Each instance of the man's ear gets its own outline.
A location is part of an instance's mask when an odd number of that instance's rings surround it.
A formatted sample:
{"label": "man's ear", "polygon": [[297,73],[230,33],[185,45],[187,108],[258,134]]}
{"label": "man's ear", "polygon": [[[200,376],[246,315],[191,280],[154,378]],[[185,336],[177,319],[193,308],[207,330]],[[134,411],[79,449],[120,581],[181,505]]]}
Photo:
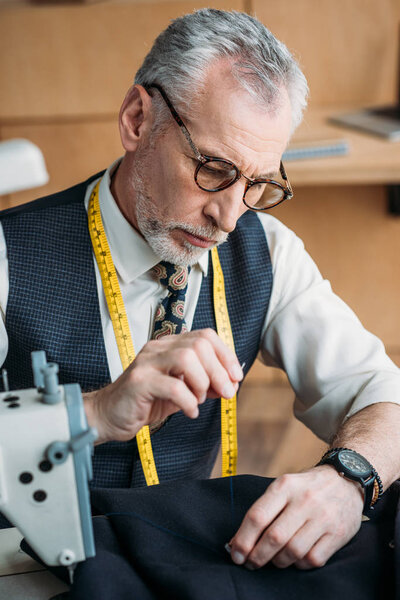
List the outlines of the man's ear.
{"label": "man's ear", "polygon": [[119,126],[122,145],[127,152],[135,152],[140,142],[144,137],[150,133],[153,119],[152,100],[150,96],[143,86],[139,85],[134,85],[128,91],[120,110],[119,117]]}

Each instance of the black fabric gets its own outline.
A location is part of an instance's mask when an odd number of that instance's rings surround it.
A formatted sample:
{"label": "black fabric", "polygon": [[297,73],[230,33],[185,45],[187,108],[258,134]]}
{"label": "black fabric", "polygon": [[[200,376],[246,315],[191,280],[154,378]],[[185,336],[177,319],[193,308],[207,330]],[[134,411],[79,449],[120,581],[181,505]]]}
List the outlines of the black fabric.
{"label": "black fabric", "polygon": [[400,484],[394,484],[371,514],[371,521],[363,523],[360,530],[351,542],[334,555],[323,568],[301,571],[293,567],[278,570],[271,564],[255,572],[233,564],[224,547],[236,531],[246,511],[273,480],[248,475],[214,480],[166,483],[148,488],[112,490],[93,490],[92,505],[96,514],[105,515],[93,518],[97,556],[78,565],[69,600],[152,600],[170,598],[177,600],[297,600],[317,598],[323,600],[387,600],[400,597],[398,586],[396,595],[394,584],[394,572],[398,573],[399,558],[396,547],[392,548],[396,520],[396,540],[400,541],[397,514]]}

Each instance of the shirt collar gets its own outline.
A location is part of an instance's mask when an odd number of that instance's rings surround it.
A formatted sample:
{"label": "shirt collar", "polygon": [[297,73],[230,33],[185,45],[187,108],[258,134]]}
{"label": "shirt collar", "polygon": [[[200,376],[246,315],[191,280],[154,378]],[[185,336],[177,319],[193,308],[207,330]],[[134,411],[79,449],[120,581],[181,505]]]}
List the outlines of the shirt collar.
{"label": "shirt collar", "polygon": [[[160,257],[155,253],[143,237],[125,218],[118,206],[110,190],[111,178],[122,159],[118,159],[105,172],[99,186],[99,199],[102,218],[106,234],[112,253],[114,265],[122,280],[127,283],[131,282],[149,270],[161,261]],[[204,276],[207,276],[208,270],[209,252],[205,252],[192,268],[200,268]]]}

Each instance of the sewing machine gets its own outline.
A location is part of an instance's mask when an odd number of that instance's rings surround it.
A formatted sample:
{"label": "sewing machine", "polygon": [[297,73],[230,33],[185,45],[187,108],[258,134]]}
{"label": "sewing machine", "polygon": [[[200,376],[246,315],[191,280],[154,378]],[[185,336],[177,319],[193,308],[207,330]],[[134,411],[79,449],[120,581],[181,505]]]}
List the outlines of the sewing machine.
{"label": "sewing machine", "polygon": [[44,351],[32,352],[32,365],[35,388],[9,392],[6,372],[2,372],[4,392],[0,394],[0,510],[22,533],[31,547],[47,565],[68,567],[71,581],[75,564],[95,555],[94,542],[89,499],[88,482],[92,477],[91,457],[92,445],[97,435],[94,429],[88,428],[79,385],[71,384],[60,386],[58,382],[58,365],[46,362]]}
{"label": "sewing machine", "polygon": [[[2,369],[3,391],[0,395],[0,511],[18,529],[41,560],[49,566],[68,566],[71,582],[75,564],[95,555],[95,551],[89,498],[88,481],[92,478],[91,451],[97,432],[87,426],[79,384],[58,385],[58,365],[46,362],[45,352],[32,352],[32,368],[35,388],[15,391],[10,391],[6,371]],[[0,195],[45,184],[49,179],[42,153],[38,147],[28,140],[16,139],[0,142]],[[17,530],[8,530],[10,535]]]}

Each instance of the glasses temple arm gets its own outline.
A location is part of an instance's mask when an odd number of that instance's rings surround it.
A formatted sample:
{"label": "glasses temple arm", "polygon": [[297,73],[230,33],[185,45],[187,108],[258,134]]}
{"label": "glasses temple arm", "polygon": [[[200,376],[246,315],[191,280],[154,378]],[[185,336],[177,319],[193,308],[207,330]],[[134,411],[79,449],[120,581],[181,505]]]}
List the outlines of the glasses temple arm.
{"label": "glasses temple arm", "polygon": [[281,175],[285,182],[286,182],[288,191],[293,195],[293,192],[292,187],[288,178],[282,161],[280,163],[280,171]]}
{"label": "glasses temple arm", "polygon": [[158,90],[163,98],[175,120],[181,129],[191,148],[196,157],[200,162],[204,162],[203,158],[199,151],[193,142],[191,138],[188,130],[185,125],[183,121],[173,106],[167,95],[161,86],[157,84],[153,84],[149,87],[152,87]]}

